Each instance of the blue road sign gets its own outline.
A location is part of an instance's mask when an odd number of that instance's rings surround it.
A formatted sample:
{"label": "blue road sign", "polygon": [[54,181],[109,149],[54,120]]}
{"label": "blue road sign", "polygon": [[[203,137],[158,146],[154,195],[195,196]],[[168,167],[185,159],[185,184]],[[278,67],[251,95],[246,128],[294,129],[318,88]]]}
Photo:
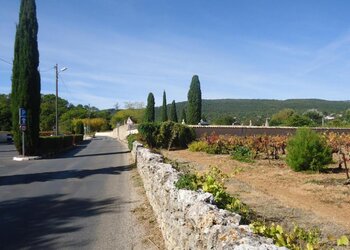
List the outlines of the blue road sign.
{"label": "blue road sign", "polygon": [[24,108],[20,108],[20,116],[22,117],[26,117],[27,115],[27,113],[25,109]]}
{"label": "blue road sign", "polygon": [[26,125],[26,117],[21,117],[20,121],[20,125],[23,125],[21,126]]}

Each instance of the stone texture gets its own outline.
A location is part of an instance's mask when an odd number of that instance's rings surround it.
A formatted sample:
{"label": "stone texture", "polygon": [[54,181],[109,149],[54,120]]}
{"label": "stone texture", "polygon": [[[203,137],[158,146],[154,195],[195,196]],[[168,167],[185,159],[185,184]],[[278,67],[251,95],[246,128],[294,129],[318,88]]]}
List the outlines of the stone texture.
{"label": "stone texture", "polygon": [[174,183],[179,179],[179,173],[169,164],[165,164],[161,155],[152,153],[147,149],[143,148],[141,144],[134,142],[132,153],[137,163],[137,167],[143,181],[147,196],[152,207],[155,213],[163,235],[167,249],[215,249],[224,250],[228,249],[247,250],[268,249],[270,250],[287,249],[274,246],[272,240],[255,235],[248,226],[239,225],[240,217],[239,215],[225,210],[219,209],[213,204],[213,196],[208,193],[185,190],[178,190]]}

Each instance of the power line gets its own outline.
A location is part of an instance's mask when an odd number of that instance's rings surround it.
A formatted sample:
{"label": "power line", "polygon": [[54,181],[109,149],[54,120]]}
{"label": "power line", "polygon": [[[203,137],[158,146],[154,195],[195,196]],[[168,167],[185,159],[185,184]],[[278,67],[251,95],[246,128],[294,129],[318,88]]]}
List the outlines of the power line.
{"label": "power line", "polygon": [[0,58],[0,61],[4,62],[10,65],[12,65],[12,63],[4,59]]}
{"label": "power line", "polygon": [[56,67],[51,67],[51,68],[44,70],[39,70],[40,73],[44,73],[50,71]]}

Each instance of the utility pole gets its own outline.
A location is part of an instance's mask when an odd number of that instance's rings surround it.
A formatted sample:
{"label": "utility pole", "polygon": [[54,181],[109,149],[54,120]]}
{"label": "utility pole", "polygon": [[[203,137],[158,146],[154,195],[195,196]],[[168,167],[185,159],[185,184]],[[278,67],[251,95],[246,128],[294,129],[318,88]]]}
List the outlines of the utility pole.
{"label": "utility pole", "polygon": [[62,72],[68,69],[65,67],[63,68],[59,71],[58,68],[58,64],[57,64],[53,67],[55,68],[56,82],[56,101],[55,105],[56,113],[56,125],[55,134],[57,137],[59,133],[59,129],[58,112],[58,82],[59,72],[61,72]]}
{"label": "utility pole", "polygon": [[55,65],[56,79],[56,101],[55,105],[56,113],[56,124],[55,135],[58,136],[58,129],[59,131],[58,122],[58,64]]}

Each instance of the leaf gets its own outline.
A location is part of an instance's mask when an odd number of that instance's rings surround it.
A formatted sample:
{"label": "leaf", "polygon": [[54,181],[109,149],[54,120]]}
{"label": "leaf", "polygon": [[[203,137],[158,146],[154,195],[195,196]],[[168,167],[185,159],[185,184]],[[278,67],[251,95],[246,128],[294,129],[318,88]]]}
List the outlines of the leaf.
{"label": "leaf", "polygon": [[283,230],[282,226],[278,225],[276,227],[276,231],[281,234],[283,234]]}
{"label": "leaf", "polygon": [[314,250],[314,248],[312,244],[308,243],[307,244],[307,250]]}
{"label": "leaf", "polygon": [[337,241],[337,245],[340,246],[349,246],[349,238],[348,240],[347,236],[344,235],[340,237]]}

